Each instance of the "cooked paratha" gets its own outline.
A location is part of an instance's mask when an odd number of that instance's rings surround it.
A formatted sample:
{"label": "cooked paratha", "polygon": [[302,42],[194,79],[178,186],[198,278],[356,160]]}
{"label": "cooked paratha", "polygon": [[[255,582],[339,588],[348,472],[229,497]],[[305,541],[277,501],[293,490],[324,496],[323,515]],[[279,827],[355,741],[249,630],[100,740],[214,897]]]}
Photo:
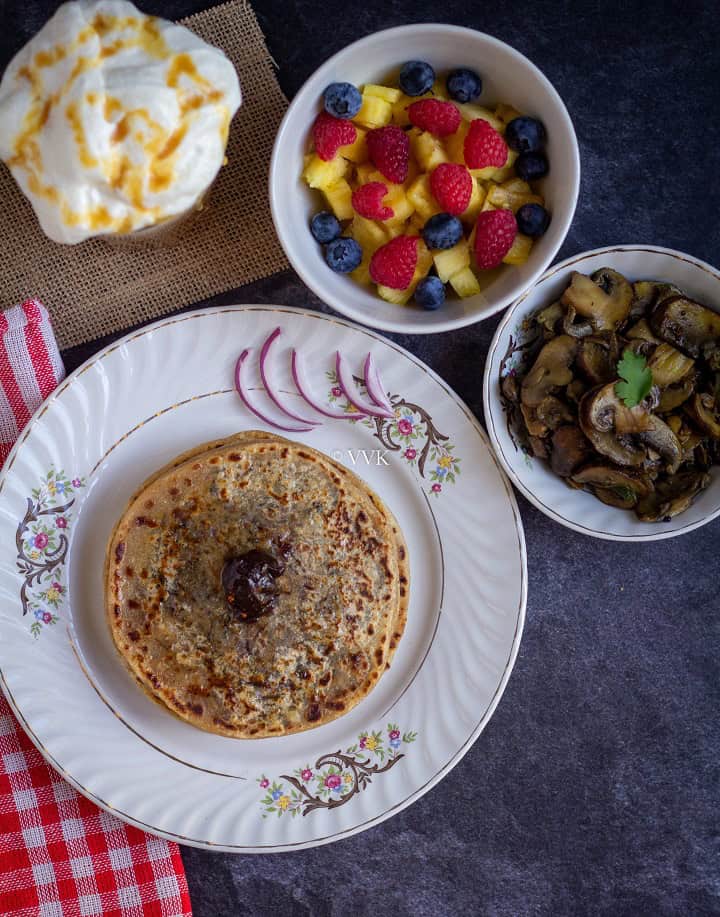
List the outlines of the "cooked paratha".
{"label": "cooked paratha", "polygon": [[109,541],[106,565],[107,614],[116,647],[141,686],[180,717],[205,730],[237,738],[258,738],[287,734],[318,726],[346,713],[370,692],[391,660],[405,626],[409,596],[408,551],[396,520],[378,497],[352,472],[310,447],[256,430],[205,444],[181,456],[149,478],[128,504]]}

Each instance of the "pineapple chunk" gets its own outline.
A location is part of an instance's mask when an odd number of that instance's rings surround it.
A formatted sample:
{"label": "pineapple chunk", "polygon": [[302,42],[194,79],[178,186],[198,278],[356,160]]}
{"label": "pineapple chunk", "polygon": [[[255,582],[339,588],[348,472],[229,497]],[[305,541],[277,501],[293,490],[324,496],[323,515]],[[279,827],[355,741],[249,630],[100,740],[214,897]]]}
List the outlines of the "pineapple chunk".
{"label": "pineapple chunk", "polygon": [[310,187],[323,190],[332,185],[345,176],[349,169],[349,163],[340,156],[336,156],[331,160],[325,161],[315,154],[309,154],[305,159],[305,167],[303,173],[303,178]]}
{"label": "pineapple chunk", "polygon": [[470,267],[468,266],[451,277],[449,281],[451,286],[460,297],[464,298],[475,295],[480,292],[480,287],[478,281]]}
{"label": "pineapple chunk", "polygon": [[464,120],[469,121],[480,119],[486,120],[498,132],[503,133],[505,129],[505,123],[494,115],[491,111],[481,106],[471,103],[455,103],[460,111]]}
{"label": "pineapple chunk", "polygon": [[430,133],[426,132],[417,132],[412,131],[410,136],[411,144],[414,155],[419,165],[425,172],[429,172],[439,164],[448,161],[448,157],[441,141]]}
{"label": "pineapple chunk", "polygon": [[403,290],[398,290],[382,285],[377,285],[377,294],[384,300],[391,303],[405,306],[412,296],[414,292],[412,285]]}
{"label": "pineapple chunk", "polygon": [[374,84],[367,84],[362,88],[363,96],[370,96],[379,98],[391,104],[397,103],[403,94],[400,89]]}
{"label": "pineapple chunk", "polygon": [[406,195],[408,199],[422,219],[426,220],[434,214],[441,212],[441,210],[430,190],[429,177],[427,174],[420,174],[407,190]]}
{"label": "pineapple chunk", "polygon": [[470,261],[470,250],[467,241],[462,238],[456,245],[451,248],[446,250],[436,251],[433,256],[433,259],[438,275],[443,283],[447,283],[455,274],[469,267]]}
{"label": "pineapple chunk", "polygon": [[494,113],[495,117],[507,124],[511,121],[518,117],[521,117],[521,113],[511,106],[503,103],[501,103],[496,108]]}
{"label": "pineapple chunk", "polygon": [[370,256],[365,254],[360,264],[355,270],[350,273],[350,277],[354,279],[357,282],[364,285],[370,285],[372,282],[369,271]]}
{"label": "pineapple chunk", "polygon": [[519,154],[512,149],[508,149],[508,154],[506,162],[503,167],[498,168],[490,166],[482,169],[478,169],[470,170],[474,177],[488,181],[494,181],[498,183],[504,182],[514,176],[514,164]]}
{"label": "pineapple chunk", "polygon": [[390,189],[384,198],[383,203],[393,209],[394,214],[390,221],[392,223],[404,223],[413,213],[415,209],[414,205],[408,198],[402,185],[391,185]]}
{"label": "pineapple chunk", "polygon": [[373,180],[370,176],[376,172],[374,165],[368,161],[357,166],[356,173],[358,184],[365,184]]}
{"label": "pineapple chunk", "polygon": [[431,94],[427,94],[427,97],[433,97],[438,99],[447,101],[449,97],[447,92],[447,88],[444,81],[436,80]]}
{"label": "pineapple chunk", "polygon": [[528,259],[533,243],[533,239],[518,232],[511,247],[503,259],[503,263],[517,265],[525,263]]}
{"label": "pineapple chunk", "polygon": [[389,236],[382,225],[374,221],[365,219],[357,214],[355,214],[349,227],[349,233],[360,245],[364,253],[372,253],[389,240]]}
{"label": "pineapple chunk", "polygon": [[390,221],[385,221],[383,225],[386,233],[390,239],[406,234],[407,228],[405,223]]}
{"label": "pineapple chunk", "polygon": [[368,158],[367,142],[366,140],[367,132],[360,127],[356,127],[356,139],[354,143],[343,146],[340,149],[341,156],[354,163],[360,164],[366,162]]}
{"label": "pineapple chunk", "polygon": [[418,241],[417,248],[418,259],[413,279],[413,289],[422,278],[428,274],[433,264],[433,255],[427,247],[422,238]]}
{"label": "pineapple chunk", "polygon": [[473,187],[469,205],[463,213],[460,218],[463,223],[472,223],[476,218],[479,213],[486,196],[485,189],[473,178]]}
{"label": "pineapple chunk", "polygon": [[360,110],[353,120],[365,127],[372,129],[378,128],[386,125],[391,121],[392,115],[392,107],[389,102],[376,96],[363,94],[362,99],[362,105]]}
{"label": "pineapple chunk", "polygon": [[341,178],[335,183],[324,190],[325,196],[337,219],[342,221],[352,219],[354,212],[352,204],[352,189],[345,179]]}
{"label": "pineapple chunk", "polygon": [[481,208],[481,213],[484,212],[499,209],[491,203],[486,195],[486,197]]}
{"label": "pineapple chunk", "polygon": [[542,204],[543,200],[540,196],[534,195],[528,185],[526,191],[513,189],[508,187],[515,181],[521,181],[517,179],[505,183],[501,186],[491,183],[489,185],[487,195],[488,201],[497,208],[511,209],[515,212],[523,205],[529,203],[535,203]]}
{"label": "pineapple chunk", "polygon": [[450,161],[461,164],[465,164],[464,155],[464,143],[469,127],[468,123],[463,122],[456,131],[455,133],[445,139],[445,147]]}

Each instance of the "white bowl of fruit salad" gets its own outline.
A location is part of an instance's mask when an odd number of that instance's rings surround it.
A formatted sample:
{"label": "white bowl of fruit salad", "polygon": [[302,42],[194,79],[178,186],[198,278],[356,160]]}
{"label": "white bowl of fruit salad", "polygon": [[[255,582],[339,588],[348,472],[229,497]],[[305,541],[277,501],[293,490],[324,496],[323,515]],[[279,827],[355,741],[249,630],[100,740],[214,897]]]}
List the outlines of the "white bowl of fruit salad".
{"label": "white bowl of fruit salad", "polygon": [[408,25],[369,35],[339,52],[315,72],[296,95],[279,129],[271,159],[269,190],[275,228],[289,260],[304,282],[332,308],[368,326],[406,333],[433,333],[472,324],[506,307],[534,283],[552,261],[568,231],[576,207],[580,173],[578,145],[570,117],[554,87],[531,62],[503,42],[474,30],[448,25]]}

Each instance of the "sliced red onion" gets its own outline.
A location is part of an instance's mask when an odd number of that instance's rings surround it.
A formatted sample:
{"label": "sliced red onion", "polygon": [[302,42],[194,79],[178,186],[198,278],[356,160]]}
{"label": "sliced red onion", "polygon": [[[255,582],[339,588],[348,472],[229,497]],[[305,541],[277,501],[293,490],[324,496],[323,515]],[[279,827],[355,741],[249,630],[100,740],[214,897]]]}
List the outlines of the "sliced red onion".
{"label": "sliced red onion", "polygon": [[292,374],[294,382],[299,393],[310,406],[319,413],[325,416],[335,419],[358,420],[368,415],[362,414],[345,412],[339,409],[333,409],[318,402],[311,393],[304,365],[297,350],[293,349],[292,354]]}
{"label": "sliced red onion", "polygon": [[277,327],[268,337],[262,346],[259,361],[260,374],[266,391],[269,397],[276,406],[285,414],[295,420],[304,424],[315,425],[322,423],[322,421],[309,419],[299,414],[283,403],[278,393],[273,386],[266,370],[266,363],[271,347],[273,343],[281,333],[281,328]]}
{"label": "sliced red onion", "polygon": [[373,402],[378,406],[384,408],[388,411],[393,412],[393,408],[384,390],[377,367],[371,353],[369,351],[364,364],[364,379],[366,388],[369,395]]}
{"label": "sliced red onion", "polygon": [[252,351],[246,348],[240,355],[235,366],[235,386],[238,393],[245,406],[256,416],[261,420],[269,425],[281,430],[288,432],[306,432],[315,428],[310,426],[302,427],[294,427],[281,424],[266,414],[253,403],[249,393],[249,389],[245,381],[243,368],[246,364],[246,359]]}
{"label": "sliced red onion", "polygon": [[347,371],[340,352],[336,351],[336,372],[338,384],[346,398],[358,411],[375,416],[380,416],[394,419],[394,412],[388,410],[364,399],[358,391],[351,374]]}

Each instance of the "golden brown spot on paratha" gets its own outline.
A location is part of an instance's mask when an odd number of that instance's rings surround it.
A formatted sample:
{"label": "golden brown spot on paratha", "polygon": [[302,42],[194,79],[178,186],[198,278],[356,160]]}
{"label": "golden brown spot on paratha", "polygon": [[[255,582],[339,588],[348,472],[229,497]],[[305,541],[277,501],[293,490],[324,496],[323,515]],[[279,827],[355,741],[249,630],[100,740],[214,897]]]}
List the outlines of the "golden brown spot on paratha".
{"label": "golden brown spot on paratha", "polygon": [[134,610],[140,608],[140,603],[134,599],[129,599],[127,604],[129,608]]}
{"label": "golden brown spot on paratha", "polygon": [[133,630],[128,632],[128,637],[132,642],[136,642],[140,639],[140,635],[138,631],[137,630]]}
{"label": "golden brown spot on paratha", "polygon": [[141,515],[135,518],[135,525],[139,527],[157,528],[158,523],[155,521],[145,516]]}
{"label": "golden brown spot on paratha", "polygon": [[116,546],[115,551],[115,556],[117,563],[121,562],[125,552],[126,545],[124,541],[120,541]]}
{"label": "golden brown spot on paratha", "polygon": [[305,716],[308,722],[314,722],[320,719],[321,713],[321,706],[317,703],[311,703],[307,708]]}
{"label": "golden brown spot on paratha", "polygon": [[144,504],[145,508],[150,509],[152,509],[155,505],[153,500],[149,498]]}

